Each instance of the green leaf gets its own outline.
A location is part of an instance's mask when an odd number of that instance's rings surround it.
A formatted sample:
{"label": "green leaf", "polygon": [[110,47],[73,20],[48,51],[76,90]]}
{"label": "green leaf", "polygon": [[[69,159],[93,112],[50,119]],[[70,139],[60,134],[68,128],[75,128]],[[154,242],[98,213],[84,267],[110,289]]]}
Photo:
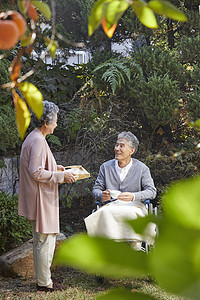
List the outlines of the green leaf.
{"label": "green leaf", "polygon": [[102,19],[105,17],[106,13],[105,8],[105,4],[107,4],[112,1],[110,0],[98,0],[93,7],[90,15],[88,21],[88,33],[90,37],[97,28],[98,28],[101,23]]}
{"label": "green leaf", "polygon": [[69,265],[80,269],[90,273],[94,274],[98,273],[100,275],[119,277],[130,277],[144,275],[148,275],[147,261],[147,257],[146,253],[133,251],[130,246],[126,244],[113,241],[105,238],[97,237],[90,237],[85,234],[79,234],[69,239],[61,245],[58,250],[55,257],[55,264]]}
{"label": "green leaf", "polygon": [[133,2],[132,6],[136,15],[139,19],[142,24],[149,28],[150,28],[154,29],[159,27],[157,23],[156,17],[155,17],[154,13],[151,8],[149,8],[146,2],[142,0],[138,0]]}
{"label": "green leaf", "polygon": [[74,234],[74,230],[72,229],[70,225],[66,225],[65,227],[70,233]]}
{"label": "green leaf", "polygon": [[2,159],[0,159],[0,169],[3,168],[7,168],[7,165],[6,165],[4,160]]}
{"label": "green leaf", "polygon": [[165,214],[168,218],[172,219],[180,224],[185,227],[193,229],[200,230],[200,202],[199,198],[200,192],[200,176],[178,183],[171,187],[171,188],[168,192],[164,197],[163,202],[163,206]]}
{"label": "green leaf", "polygon": [[25,101],[22,100],[17,93],[13,90],[13,96],[15,109],[16,121],[17,126],[21,139],[23,140],[28,127],[30,123],[31,118],[30,113],[26,104]]}
{"label": "green leaf", "polygon": [[47,136],[47,141],[57,145],[60,146],[62,146],[58,137],[52,134],[51,134]]}
{"label": "green leaf", "polygon": [[128,299],[133,300],[155,300],[157,299],[150,296],[136,292],[136,293],[123,288],[120,288],[109,292],[102,296],[97,297],[97,300],[125,300],[123,299],[130,300]]}
{"label": "green leaf", "polygon": [[157,234],[157,228],[156,224],[158,223],[159,219],[159,218],[154,215],[149,215],[145,217],[140,217],[134,220],[125,221],[133,228],[134,231],[142,236],[144,241],[149,241],[150,244],[153,244],[155,237]]}
{"label": "green leaf", "polygon": [[130,5],[126,0],[98,0],[95,4],[89,17],[88,26],[88,32],[90,37],[97,28],[98,28],[102,21],[105,16],[106,18],[107,24],[107,28],[110,29],[114,23],[117,23],[118,21],[124,13],[125,11]]}
{"label": "green leaf", "polygon": [[18,0],[18,6],[21,13],[24,14],[25,8],[24,2],[22,0]]}
{"label": "green leaf", "polygon": [[42,116],[43,112],[43,97],[41,93],[37,88],[37,87],[32,84],[33,83],[25,82],[21,82],[23,83],[19,83],[18,86],[22,93],[25,99],[30,107],[33,111],[39,120]]}
{"label": "green leaf", "polygon": [[[111,87],[113,94],[115,93],[116,88],[121,86],[121,83],[125,83],[126,82],[126,78],[130,81],[131,77],[130,79],[131,72],[130,74],[130,68],[126,65],[126,61],[117,61],[112,59],[96,67],[94,71],[92,72],[97,73],[97,71],[104,69],[106,70],[103,74],[101,78],[109,83]],[[136,67],[135,69],[136,69],[140,67],[135,64],[134,66],[132,64],[132,67]]]}
{"label": "green leaf", "polygon": [[46,19],[50,20],[51,16],[51,11],[48,5],[48,4],[45,3],[41,1],[31,1],[32,4],[46,17]]}
{"label": "green leaf", "polygon": [[[162,224],[160,226],[159,235],[155,247],[148,256],[150,265],[149,267],[152,275],[160,286],[169,292],[188,297],[194,299],[198,299],[200,292],[200,231],[184,228],[179,224],[167,218],[163,218]],[[187,200],[191,200],[193,198],[187,198]]]}
{"label": "green leaf", "polygon": [[33,43],[34,39],[34,35],[36,35],[27,28],[26,33],[20,38],[21,44],[22,47],[26,47],[32,43]]}
{"label": "green leaf", "polygon": [[165,15],[167,17],[175,20],[184,22],[188,21],[187,18],[184,13],[179,10],[172,4],[166,1],[152,0],[149,2],[148,3],[148,7],[150,8],[156,13],[161,15]]}
{"label": "green leaf", "polygon": [[194,127],[198,130],[200,130],[200,119],[197,119],[194,123]]}
{"label": "green leaf", "polygon": [[161,287],[173,293],[197,299],[200,294],[200,220],[199,216],[200,206],[199,196],[200,192],[200,177],[198,177],[183,181],[172,186],[164,196],[163,201],[163,206],[164,214],[159,224],[159,233],[154,250],[149,255],[149,267],[153,276]]}
{"label": "green leaf", "polygon": [[[50,54],[51,57],[54,58],[56,53],[56,51],[58,47],[58,42],[54,40],[49,50]],[[50,45],[51,39],[45,37],[45,43],[48,47],[49,43]]]}
{"label": "green leaf", "polygon": [[108,29],[111,28],[114,23],[117,23],[124,13],[128,8],[131,5],[126,1],[121,0],[117,0],[109,3],[106,7],[106,17],[107,25]]}

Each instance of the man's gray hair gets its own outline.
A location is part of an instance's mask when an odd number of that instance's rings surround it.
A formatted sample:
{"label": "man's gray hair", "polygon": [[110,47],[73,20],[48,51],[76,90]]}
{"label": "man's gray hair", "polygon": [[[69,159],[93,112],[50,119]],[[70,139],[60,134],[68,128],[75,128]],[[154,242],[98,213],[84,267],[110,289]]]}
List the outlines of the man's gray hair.
{"label": "man's gray hair", "polygon": [[136,153],[138,149],[139,141],[137,137],[132,133],[129,131],[127,132],[122,132],[118,135],[118,139],[123,138],[127,140],[129,144],[130,147],[135,149],[135,153]]}
{"label": "man's gray hair", "polygon": [[35,126],[40,128],[41,127],[45,124],[45,121],[48,124],[50,124],[54,122],[56,116],[59,111],[59,109],[57,105],[52,102],[47,101],[43,101],[43,114],[40,120],[39,121],[35,115],[36,114],[32,114],[32,120]]}

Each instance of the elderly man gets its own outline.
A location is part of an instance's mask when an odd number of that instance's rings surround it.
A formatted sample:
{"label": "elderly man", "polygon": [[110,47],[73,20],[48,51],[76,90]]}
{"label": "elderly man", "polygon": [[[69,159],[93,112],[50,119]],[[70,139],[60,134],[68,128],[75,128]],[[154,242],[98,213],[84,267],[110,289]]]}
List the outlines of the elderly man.
{"label": "elderly man", "polygon": [[103,206],[85,219],[86,228],[89,235],[98,235],[117,240],[122,239],[141,240],[141,236],[135,233],[132,228],[124,223],[124,219],[134,219],[147,215],[147,210],[144,203],[146,199],[154,199],[156,195],[156,189],[148,167],[145,164],[134,158],[131,157],[138,149],[139,142],[136,136],[130,132],[123,132],[118,135],[118,138],[114,148],[115,154],[115,158],[104,163],[100,167],[99,173],[93,188],[93,195],[96,200],[105,201],[111,200],[112,197],[117,198],[118,199]]}

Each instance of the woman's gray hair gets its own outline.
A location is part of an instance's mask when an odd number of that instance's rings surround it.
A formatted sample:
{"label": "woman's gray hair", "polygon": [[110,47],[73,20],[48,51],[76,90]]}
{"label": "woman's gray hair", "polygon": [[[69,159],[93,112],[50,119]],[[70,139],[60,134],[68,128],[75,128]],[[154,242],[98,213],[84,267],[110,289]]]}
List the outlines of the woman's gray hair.
{"label": "woman's gray hair", "polygon": [[118,139],[123,138],[127,140],[128,142],[130,147],[135,149],[135,152],[133,153],[136,153],[138,149],[139,141],[137,137],[132,133],[129,131],[127,132],[122,132],[118,135]]}
{"label": "woman's gray hair", "polygon": [[56,116],[59,111],[59,109],[57,105],[52,102],[47,101],[43,101],[43,114],[40,120],[39,121],[35,115],[36,114],[32,114],[32,121],[36,127],[42,127],[45,123],[50,124],[54,122]]}

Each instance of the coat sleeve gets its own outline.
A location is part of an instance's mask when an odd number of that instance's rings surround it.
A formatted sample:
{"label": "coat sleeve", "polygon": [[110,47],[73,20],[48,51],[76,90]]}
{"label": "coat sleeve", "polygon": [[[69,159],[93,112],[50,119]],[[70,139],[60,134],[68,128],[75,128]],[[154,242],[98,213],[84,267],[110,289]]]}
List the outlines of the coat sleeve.
{"label": "coat sleeve", "polygon": [[147,199],[154,199],[156,196],[156,190],[153,179],[152,179],[149,168],[146,166],[143,170],[143,171],[141,175],[141,191],[137,192],[134,192],[136,202],[138,200],[143,202]]}
{"label": "coat sleeve", "polygon": [[99,174],[98,174],[97,178],[93,187],[92,193],[94,198],[96,199],[94,200],[98,200],[102,201],[102,190],[103,192],[106,188],[105,179],[105,170],[104,165],[101,165],[99,170]]}
{"label": "coat sleeve", "polygon": [[[47,150],[45,146],[45,142],[38,139],[35,139],[30,148],[28,167],[28,169],[30,174],[36,181],[43,182],[51,182],[56,183],[65,181],[64,180],[64,172],[55,171],[49,170],[47,169],[46,162]],[[52,159],[53,157],[53,153],[52,155]]]}

